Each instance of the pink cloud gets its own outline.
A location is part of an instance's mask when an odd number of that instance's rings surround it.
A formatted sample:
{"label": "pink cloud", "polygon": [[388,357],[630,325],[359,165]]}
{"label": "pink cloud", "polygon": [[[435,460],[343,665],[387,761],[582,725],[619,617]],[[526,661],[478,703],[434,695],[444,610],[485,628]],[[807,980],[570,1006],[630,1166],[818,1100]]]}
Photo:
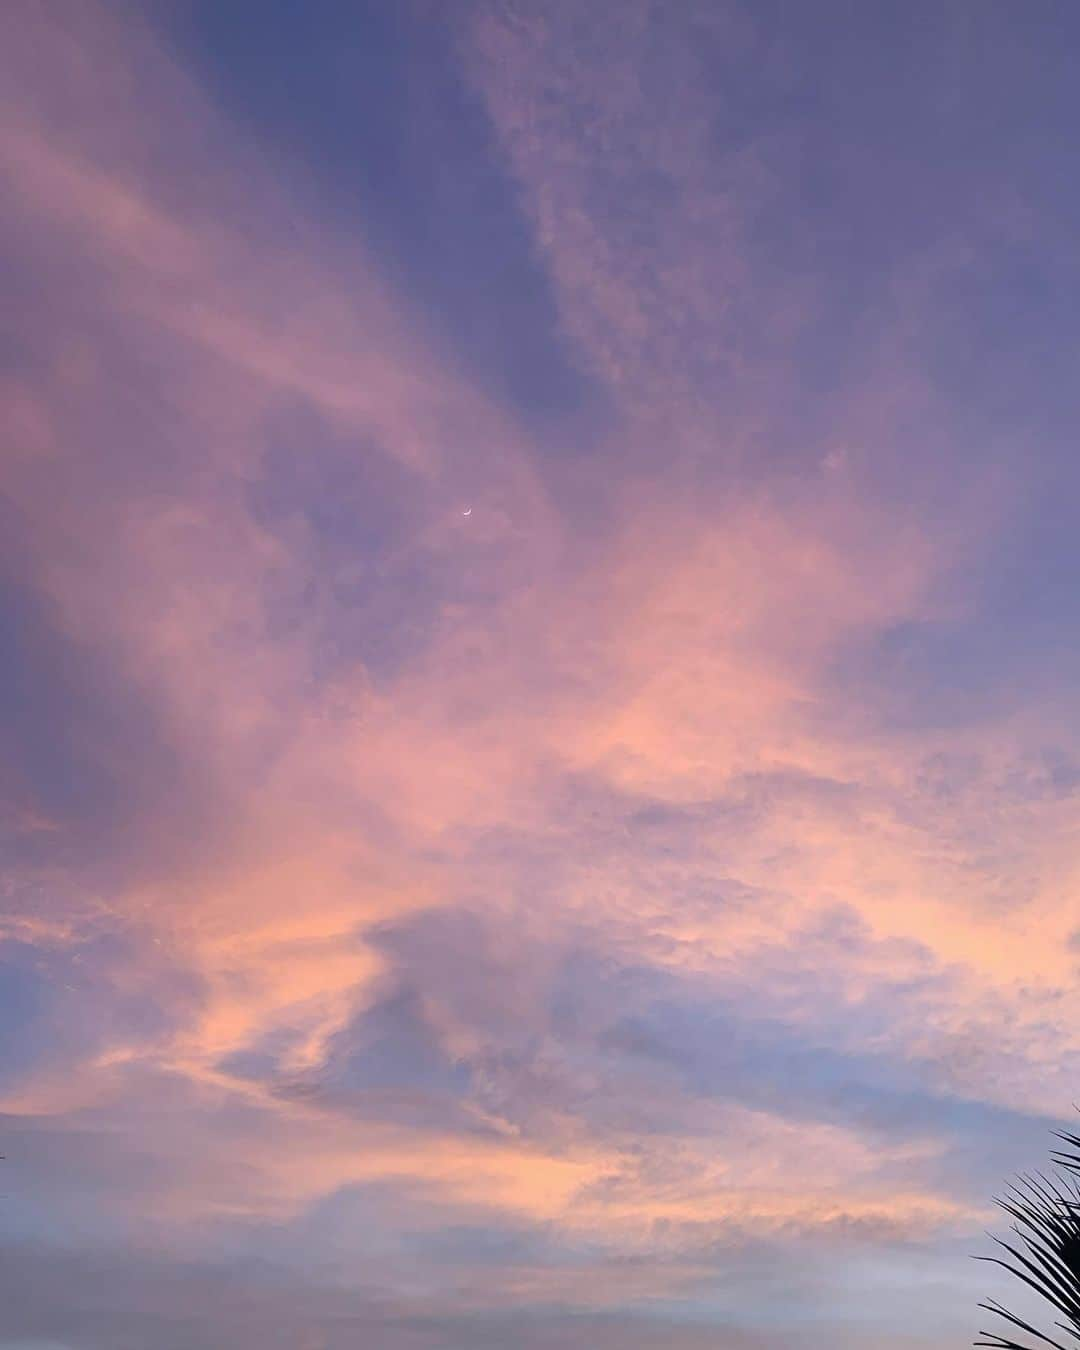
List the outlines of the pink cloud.
{"label": "pink cloud", "polygon": [[[104,827],[81,828],[77,808],[37,801],[32,773],[11,775],[15,832],[57,852],[12,866],[4,939],[42,961],[90,960],[99,979],[77,994],[87,1042],[26,1064],[0,1094],[0,1110],[69,1141],[100,1138],[105,1207],[168,1252],[302,1224],[335,1202],[391,1192],[415,1234],[481,1222],[519,1224],[576,1254],[564,1266],[522,1257],[497,1288],[454,1270],[439,1308],[616,1307],[627,1299],[620,1261],[652,1262],[633,1276],[642,1300],[686,1295],[714,1270],[701,1247],[860,1232],[931,1240],[977,1226],[982,1205],[941,1185],[944,1127],[895,1134],[857,1115],[839,1124],[819,1104],[742,1102],[693,1081],[696,1065],[612,1048],[677,993],[699,1009],[738,995],[747,1019],[779,1024],[801,1052],[880,1057],[928,1094],[1064,1111],[1077,1057],[1073,979],[1075,793],[1053,793],[1038,767],[1046,714],[908,731],[878,724],[837,674],[845,658],[897,629],[954,619],[967,601],[950,576],[992,540],[999,486],[941,527],[877,493],[873,443],[900,454],[904,419],[928,426],[938,409],[900,339],[885,335],[869,387],[840,390],[795,473],[780,441],[792,345],[818,314],[815,286],[772,276],[754,243],[755,223],[779,192],[791,145],[767,138],[714,161],[715,107],[686,37],[666,38],[655,58],[673,101],[658,112],[637,80],[650,66],[649,6],[620,6],[620,19],[480,6],[465,55],[526,205],[567,333],[612,395],[615,424],[588,468],[559,469],[509,410],[473,388],[369,250],[302,206],[141,27],[87,5],[73,36],[32,9],[19,10],[0,152],[15,204],[9,237],[43,292],[23,316],[34,357],[2,387],[12,431],[10,558],[61,651],[95,655],[150,729],[133,745],[92,742],[93,785],[134,784]],[[346,506],[369,515],[328,563],[295,488],[278,514],[258,507],[282,419],[301,408],[336,469],[375,466]],[[371,613],[411,632],[391,661],[341,596],[367,585]],[[700,12],[734,64],[759,55],[750,25]],[[558,504],[576,472],[606,507],[588,534]],[[394,1296],[409,1296],[410,1258],[374,1255]],[[379,1037],[402,1080],[374,1081]],[[101,940],[123,941],[123,958],[94,955]],[[98,1166],[73,1160],[83,1186]]]}

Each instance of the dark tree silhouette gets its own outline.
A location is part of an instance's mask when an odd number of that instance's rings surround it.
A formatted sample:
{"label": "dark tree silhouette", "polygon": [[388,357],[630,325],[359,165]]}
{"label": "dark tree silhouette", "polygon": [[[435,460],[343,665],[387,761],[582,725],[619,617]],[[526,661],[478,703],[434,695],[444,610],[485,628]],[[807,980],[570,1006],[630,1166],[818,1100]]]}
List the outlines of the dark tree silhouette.
{"label": "dark tree silhouette", "polygon": [[[1012,1240],[992,1239],[1008,1255],[977,1257],[1002,1266],[1042,1297],[1057,1315],[1052,1322],[1052,1334],[1042,1331],[993,1300],[978,1305],[1007,1323],[1006,1333],[980,1331],[976,1345],[1002,1350],[1037,1350],[1046,1344],[1058,1350],[1076,1350],[1080,1342],[1080,1145],[1080,1136],[1061,1131],[1055,1135],[1068,1146],[1068,1151],[1056,1150],[1051,1154],[1054,1170],[1050,1178],[1041,1173],[1021,1176],[996,1202],[1012,1219]],[[1037,1346],[1010,1338],[1017,1331],[1035,1339]],[[1068,1343],[1056,1338],[1057,1333],[1064,1333]]]}

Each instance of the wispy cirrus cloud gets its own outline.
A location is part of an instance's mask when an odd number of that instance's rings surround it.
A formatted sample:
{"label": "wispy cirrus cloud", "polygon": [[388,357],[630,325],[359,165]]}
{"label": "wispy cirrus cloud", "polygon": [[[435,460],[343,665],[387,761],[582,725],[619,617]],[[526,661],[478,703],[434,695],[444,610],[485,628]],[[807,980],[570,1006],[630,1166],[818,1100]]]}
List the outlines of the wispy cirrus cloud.
{"label": "wispy cirrus cloud", "polygon": [[[561,326],[546,336],[603,406],[587,453],[567,453],[558,429],[475,372],[368,238],[328,211],[309,177],[229,120],[172,49],[163,18],[86,5],[69,23],[27,4],[8,13],[0,156],[14,206],[2,229],[16,266],[7,313],[4,611],[5,1002],[16,1037],[0,1082],[21,1274],[11,1335],[97,1346],[161,1340],[336,1346],[379,1334],[387,1345],[761,1343],[853,1334],[837,1264],[859,1263],[867,1306],[982,1227],[987,1192],[1071,1104],[1077,1062],[1073,885],[1078,750],[1069,731],[1071,643],[1031,624],[1009,664],[995,663],[994,615],[1009,608],[998,551],[1030,559],[1025,457],[1006,445],[977,475],[979,437],[1046,427],[989,401],[982,419],[958,401],[948,299],[1036,227],[1014,209],[981,226],[946,192],[938,230],[887,228],[868,205],[862,228],[815,195],[816,152],[829,148],[868,191],[893,180],[805,89],[820,52],[802,28],[733,7],[475,5],[430,22],[491,131],[484,164],[528,229]],[[914,1333],[930,1345],[967,1288],[960,1274],[928,1295]],[[1014,199],[992,167],[967,170],[995,203]],[[937,175],[897,156],[889,174],[930,189]],[[835,56],[841,105],[866,51]],[[37,1295],[48,1260],[65,1270],[63,1299]]]}

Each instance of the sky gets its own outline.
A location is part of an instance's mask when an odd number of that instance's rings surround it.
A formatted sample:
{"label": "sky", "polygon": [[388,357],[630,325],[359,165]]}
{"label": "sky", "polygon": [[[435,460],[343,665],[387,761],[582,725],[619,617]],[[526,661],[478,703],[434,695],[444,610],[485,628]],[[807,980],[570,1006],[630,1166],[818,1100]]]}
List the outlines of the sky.
{"label": "sky", "polygon": [[1,1350],[936,1350],[969,1343],[983,1323],[976,1302],[1008,1288],[983,1264],[995,1195],[1016,1170],[1037,1166],[1080,1099],[1080,459],[1080,187],[1080,10],[1062,0],[745,0],[6,0],[0,18],[0,426],[0,1301]]}

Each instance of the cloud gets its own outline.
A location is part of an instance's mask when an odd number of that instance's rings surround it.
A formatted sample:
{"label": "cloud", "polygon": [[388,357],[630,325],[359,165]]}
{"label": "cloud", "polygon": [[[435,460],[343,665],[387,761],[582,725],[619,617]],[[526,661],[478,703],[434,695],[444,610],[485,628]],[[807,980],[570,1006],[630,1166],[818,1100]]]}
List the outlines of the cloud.
{"label": "cloud", "polygon": [[[14,206],[2,230],[18,266],[5,322],[19,343],[0,388],[12,432],[0,574],[5,641],[3,760],[5,1021],[15,1033],[0,1089],[24,1247],[9,1260],[11,1336],[82,1345],[340,1344],[374,1335],[387,1345],[751,1345],[843,1335],[841,1266],[861,1261],[868,1307],[982,1226],[987,1192],[1069,1111],[1075,1079],[1075,762],[1068,680],[1044,675],[1046,626],[1010,647],[988,620],[1022,608],[993,560],[1001,540],[1030,564],[1031,495],[1012,451],[973,480],[977,434],[924,341],[940,329],[946,284],[977,274],[1016,224],[875,236],[880,279],[850,272],[848,219],[806,207],[815,166],[794,118],[814,41],[733,7],[475,5],[439,32],[483,135],[466,137],[506,215],[527,223],[560,325],[558,357],[602,413],[580,455],[581,421],[542,418],[517,379],[481,378],[359,225],[349,231],[296,166],[228,119],[145,17],[86,4],[67,26],[30,4],[8,12],[0,156]],[[804,135],[856,168],[864,153],[811,107]],[[960,1276],[920,1308],[922,1339],[963,1282]]]}
{"label": "cloud", "polygon": [[[68,1253],[29,1248],[8,1252],[5,1299],[10,1315],[5,1332],[10,1346],[20,1336],[39,1346],[46,1337],[64,1344],[74,1338],[89,1346],[135,1347],[165,1336],[181,1350],[197,1350],[219,1343],[215,1338],[227,1334],[232,1344],[301,1345],[307,1350],[334,1350],[354,1343],[357,1335],[376,1333],[387,1347],[428,1347],[439,1350],[504,1344],[508,1335],[530,1350],[560,1345],[649,1347],[660,1337],[680,1350],[716,1345],[716,1330],[658,1318],[641,1323],[624,1316],[586,1315],[569,1320],[551,1311],[521,1321],[505,1314],[450,1313],[437,1303],[421,1299],[402,1305],[372,1289],[280,1285],[274,1271],[254,1266],[226,1282],[215,1268],[198,1263],[176,1265],[143,1256],[137,1263],[138,1279],[131,1281],[132,1267],[103,1254],[87,1262]],[[737,1350],[763,1343],[753,1333],[731,1327],[720,1342]],[[62,1306],[45,1293],[58,1277],[70,1289],[70,1299]]]}

